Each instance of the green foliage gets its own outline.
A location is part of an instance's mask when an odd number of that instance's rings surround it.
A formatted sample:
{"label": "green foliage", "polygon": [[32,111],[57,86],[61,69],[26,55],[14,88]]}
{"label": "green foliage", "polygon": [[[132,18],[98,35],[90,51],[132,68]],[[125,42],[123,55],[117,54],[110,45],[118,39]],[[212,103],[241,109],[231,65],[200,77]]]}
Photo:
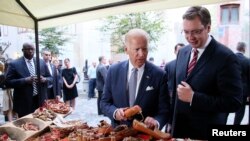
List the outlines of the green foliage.
{"label": "green foliage", "polygon": [[119,53],[124,52],[124,41],[123,43],[124,36],[129,30],[135,28],[139,28],[143,29],[147,32],[149,33],[150,38],[149,51],[153,51],[158,48],[157,47],[157,43],[162,35],[163,35],[166,29],[163,18],[162,17],[162,13],[160,12],[145,12],[141,13],[135,13],[118,15],[114,16],[110,16],[105,19],[104,20],[104,25],[99,30],[105,33],[109,33],[111,36],[111,44],[113,47],[117,47],[117,51],[115,52]]}
{"label": "green foliage", "polygon": [[56,56],[62,54],[60,51],[61,51],[61,49],[57,47],[62,46],[65,44],[65,43],[69,41],[69,38],[68,38],[64,36],[64,31],[62,30],[58,30],[55,28],[46,28],[48,29],[44,29],[39,32],[39,43],[43,48],[47,48],[47,49],[51,50],[52,56]]}

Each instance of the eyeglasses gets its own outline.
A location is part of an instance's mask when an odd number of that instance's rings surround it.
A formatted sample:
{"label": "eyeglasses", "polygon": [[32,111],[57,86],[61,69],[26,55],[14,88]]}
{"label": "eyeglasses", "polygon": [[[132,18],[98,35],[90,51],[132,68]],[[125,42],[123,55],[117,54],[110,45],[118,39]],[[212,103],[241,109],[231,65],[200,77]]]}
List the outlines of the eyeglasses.
{"label": "eyeglasses", "polygon": [[203,29],[198,29],[190,31],[183,30],[182,33],[186,35],[184,36],[192,35],[193,36],[197,36],[201,34],[204,30],[206,28],[201,28]]}

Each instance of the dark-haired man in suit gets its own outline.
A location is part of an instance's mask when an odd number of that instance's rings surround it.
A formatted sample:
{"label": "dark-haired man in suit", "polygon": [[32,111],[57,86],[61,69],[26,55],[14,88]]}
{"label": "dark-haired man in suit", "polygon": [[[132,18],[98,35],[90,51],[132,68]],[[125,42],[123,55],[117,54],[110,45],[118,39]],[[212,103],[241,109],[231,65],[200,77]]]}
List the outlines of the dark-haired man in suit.
{"label": "dark-haired man in suit", "polygon": [[228,113],[237,111],[240,107],[242,103],[242,89],[240,73],[240,67],[236,55],[229,49],[215,40],[209,33],[211,29],[211,17],[209,12],[205,7],[197,6],[193,6],[188,9],[183,16],[183,33],[189,45],[179,50],[176,62],[176,82],[174,91],[175,100],[174,102],[175,106],[172,127],[172,134],[174,138],[187,138],[203,140],[207,140],[209,135],[211,135],[209,127],[213,125],[225,125],[227,121],[227,117]]}
{"label": "dark-haired man in suit", "polygon": [[235,113],[234,124],[235,125],[240,125],[245,113],[245,109],[247,100],[247,98],[250,92],[249,89],[250,89],[249,87],[250,79],[249,81],[250,73],[250,69],[249,71],[250,66],[249,59],[246,57],[244,55],[246,48],[246,44],[243,42],[238,42],[236,49],[237,51],[236,55],[238,58],[240,64],[241,70],[241,76],[243,88],[243,103],[240,109]]}
{"label": "dark-haired man in suit", "polygon": [[103,94],[103,90],[104,88],[105,82],[107,75],[107,67],[105,66],[106,62],[106,60],[105,56],[101,56],[98,58],[99,62],[99,63],[96,69],[96,88],[98,91],[97,105],[98,115],[102,115],[103,114],[100,107],[100,102]]}
{"label": "dark-haired man in suit", "polygon": [[[7,71],[6,78],[6,86],[12,88],[14,88],[13,97],[13,111],[15,111],[18,115],[18,117],[22,117],[29,114],[34,112],[35,108],[36,109],[43,104],[44,100],[47,99],[47,82],[50,81],[52,82],[52,79],[50,75],[46,65],[44,61],[40,59],[40,80],[41,84],[37,85],[38,80],[37,79],[36,61],[34,57],[34,53],[35,49],[32,43],[24,43],[22,49],[23,53],[23,57],[21,57],[11,62],[10,63]],[[41,86],[41,92],[39,96],[38,94],[39,86],[40,88]]]}
{"label": "dark-haired man in suit", "polygon": [[49,71],[50,75],[53,79],[53,81],[48,83],[48,87],[47,92],[48,99],[55,99],[59,100],[61,96],[60,97],[61,93],[61,89],[62,88],[58,87],[59,82],[58,75],[59,75],[54,64],[51,63],[51,51],[48,49],[44,48],[43,50],[42,48],[42,55],[43,59],[46,64]]}
{"label": "dark-haired man in suit", "polygon": [[144,122],[149,128],[157,128],[161,129],[166,123],[168,119],[169,115],[169,97],[167,87],[167,77],[164,71],[150,62],[146,61],[148,52],[149,36],[144,30],[140,29],[131,29],[125,36],[125,52],[128,54],[129,58],[128,60],[110,66],[105,84],[103,96],[101,100],[101,106],[102,112],[110,118],[114,127],[121,124],[126,124],[130,127],[132,123],[132,119],[125,118],[124,114],[124,110],[135,105],[139,105],[142,109],[142,115],[145,117]]}

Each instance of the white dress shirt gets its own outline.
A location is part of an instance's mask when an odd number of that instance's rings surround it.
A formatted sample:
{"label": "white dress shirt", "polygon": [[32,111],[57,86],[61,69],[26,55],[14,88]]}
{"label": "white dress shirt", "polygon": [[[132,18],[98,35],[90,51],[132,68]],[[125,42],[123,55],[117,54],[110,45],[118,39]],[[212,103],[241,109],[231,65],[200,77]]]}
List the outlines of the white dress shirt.
{"label": "white dress shirt", "polygon": [[[26,65],[29,71],[30,66],[29,63],[30,62],[35,70],[36,70],[35,68],[34,59],[33,58],[30,60],[24,57],[26,64]],[[36,72],[37,71],[35,71],[35,72]]]}
{"label": "white dress shirt", "polygon": [[[197,48],[198,52],[198,56],[197,61],[197,63],[199,59],[205,50],[208,45],[212,39],[210,35],[209,35],[207,40],[204,46],[199,48]],[[189,63],[192,61],[194,52],[194,47],[191,52],[191,54],[190,58]]]}
{"label": "white dress shirt", "polygon": [[48,61],[46,64],[48,67],[49,71],[51,75],[52,77],[53,75],[50,63]]}
{"label": "white dress shirt", "polygon": [[[140,68],[136,68],[138,69],[137,78],[137,83],[136,87],[137,85],[136,90],[135,99],[136,99],[138,92],[139,87],[143,73],[144,72],[145,64],[143,64]],[[135,68],[130,61],[129,59],[129,61],[128,75],[127,78],[128,78],[127,81],[129,84],[129,80],[131,76],[133,68]]]}

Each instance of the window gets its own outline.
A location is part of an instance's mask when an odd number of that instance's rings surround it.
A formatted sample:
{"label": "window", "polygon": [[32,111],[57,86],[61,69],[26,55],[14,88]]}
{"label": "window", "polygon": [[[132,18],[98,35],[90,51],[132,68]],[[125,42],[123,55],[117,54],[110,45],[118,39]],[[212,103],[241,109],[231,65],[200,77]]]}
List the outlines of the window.
{"label": "window", "polygon": [[229,4],[225,5],[221,5],[221,24],[225,25],[232,24],[238,24],[239,22],[239,6],[241,5],[237,4]]}

